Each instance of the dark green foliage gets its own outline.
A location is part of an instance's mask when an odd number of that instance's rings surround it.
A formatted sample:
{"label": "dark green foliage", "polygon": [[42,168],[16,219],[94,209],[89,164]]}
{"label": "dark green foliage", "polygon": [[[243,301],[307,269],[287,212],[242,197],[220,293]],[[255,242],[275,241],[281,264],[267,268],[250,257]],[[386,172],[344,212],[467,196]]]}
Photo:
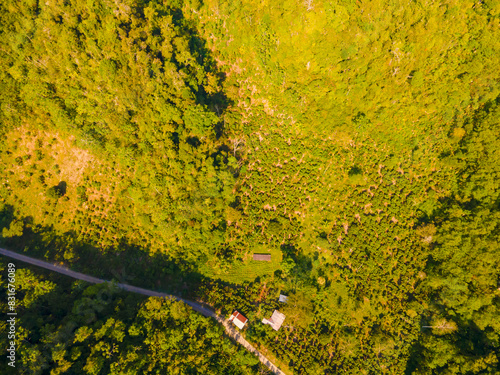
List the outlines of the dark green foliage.
{"label": "dark green foliage", "polygon": [[[228,105],[220,88],[221,75],[216,71],[214,61],[191,23],[183,17],[179,7],[158,2],[140,3],[132,1],[126,5],[77,2],[69,4],[23,4],[4,6],[2,17],[9,26],[2,30],[2,49],[10,51],[3,62],[16,83],[17,93],[28,109],[24,114],[28,121],[63,132],[70,132],[76,136],[78,145],[89,148],[103,158],[117,161],[121,169],[131,171],[125,175],[130,185],[128,198],[140,207],[138,219],[149,236],[157,236],[175,250],[196,259],[203,251],[195,239],[186,235],[189,222],[196,222],[205,241],[213,250],[221,241],[215,233],[221,229],[225,208],[231,201],[232,175],[224,170],[228,160],[224,151],[219,151],[225,141],[222,137],[218,114]],[[35,162],[45,160],[49,154],[54,158],[54,153],[46,150],[52,143],[39,140],[35,142]],[[56,163],[49,171],[55,175],[63,174],[62,168]],[[48,194],[54,198],[58,193],[50,187]],[[79,194],[79,202],[85,202],[88,195]],[[174,230],[164,231],[165,225],[172,225]],[[99,189],[100,181],[94,181],[93,188]]]}
{"label": "dark green foliage", "polygon": [[[447,162],[457,166],[454,175],[450,177],[451,192],[442,209],[433,220],[439,225],[431,244],[431,258],[428,264],[425,285],[431,301],[428,318],[423,320],[426,326],[435,327],[422,330],[421,341],[415,345],[415,352],[408,369],[419,371],[447,371],[451,373],[497,373],[499,368],[500,335],[497,321],[492,317],[500,315],[500,297],[498,293],[498,270],[500,266],[498,241],[500,233],[500,216],[499,212],[500,190],[498,186],[500,153],[497,147],[499,108],[497,103],[491,103],[462,125],[467,133],[454,132],[463,135],[453,155],[447,156]],[[443,335],[438,334],[444,329],[435,322],[440,319],[451,323],[457,328]]]}
{"label": "dark green foliage", "polygon": [[[223,336],[223,329],[210,319],[202,317],[182,303],[158,298],[145,299],[134,294],[121,292],[111,284],[89,286],[82,282],[72,282],[62,277],[41,276],[27,269],[17,268],[16,275],[19,285],[17,291],[18,303],[17,307],[18,317],[16,326],[18,334],[16,372],[26,374],[38,374],[43,372],[81,374],[137,373],[146,374],[166,373],[173,374],[255,374],[260,365],[257,359],[242,348],[232,345],[227,337]],[[2,333],[1,344],[7,346],[7,335]],[[6,357],[1,358],[3,368],[7,370]],[[2,313],[6,312],[6,303],[2,302]],[[0,295],[6,300],[5,288]]]}
{"label": "dark green foliage", "polygon": [[58,186],[53,186],[49,188],[48,188],[46,193],[47,197],[54,199],[57,199],[61,197],[62,195],[62,193]]}

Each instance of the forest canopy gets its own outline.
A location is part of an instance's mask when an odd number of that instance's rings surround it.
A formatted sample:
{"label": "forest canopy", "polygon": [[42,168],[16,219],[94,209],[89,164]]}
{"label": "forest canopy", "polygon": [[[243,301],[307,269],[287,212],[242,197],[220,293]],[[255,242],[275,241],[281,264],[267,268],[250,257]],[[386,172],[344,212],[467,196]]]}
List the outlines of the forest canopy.
{"label": "forest canopy", "polygon": [[[499,282],[500,80],[500,5],[494,1],[449,0],[445,1],[239,1],[32,1],[0,3],[0,167],[0,245],[69,266],[89,274],[201,300],[227,315],[236,309],[250,319],[242,334],[290,374],[329,374],[343,371],[354,374],[495,374],[500,372]],[[88,373],[112,372],[111,360],[96,349],[116,345],[112,355],[125,359],[123,371],[143,370],[140,356],[158,349],[153,343],[135,340],[160,334],[144,318],[158,310],[184,318],[163,321],[176,334],[192,326],[198,337],[216,328],[170,301],[151,300],[135,306],[124,321],[113,308],[104,309],[88,329],[47,323],[46,328],[26,326],[34,337],[80,334],[83,341],[59,356],[60,343],[34,342],[26,373],[69,371],[63,366],[95,360]],[[257,370],[249,357],[220,369],[228,353],[225,341],[216,341],[204,364],[217,373]],[[96,330],[119,321],[135,336],[104,345]],[[189,361],[170,366],[168,371],[190,372],[190,360],[211,344],[202,340],[199,346],[186,342]],[[258,323],[278,308],[288,317],[279,332]],[[53,319],[45,312],[31,309],[27,319]],[[252,260],[254,253],[271,255],[269,263]],[[125,342],[129,339],[138,345],[135,358]],[[279,293],[287,293],[289,304],[277,303]],[[75,305],[83,297],[73,294]]]}
{"label": "forest canopy", "polygon": [[[53,374],[125,374],[130,373],[155,374],[159,372],[173,374],[256,374],[259,367],[257,359],[242,348],[231,345],[228,338],[223,336],[223,328],[194,312],[182,302],[152,297],[148,299],[122,292],[114,284],[89,285],[82,281],[70,282],[65,277],[45,275],[23,268],[16,271],[20,285],[25,285],[19,292],[17,331],[19,335],[17,373],[28,374],[41,374],[49,371]],[[2,346],[8,346],[7,336],[1,335]],[[5,356],[1,356],[2,368],[8,369]],[[6,288],[5,279],[1,287]],[[6,309],[2,308],[2,313],[6,314]]]}

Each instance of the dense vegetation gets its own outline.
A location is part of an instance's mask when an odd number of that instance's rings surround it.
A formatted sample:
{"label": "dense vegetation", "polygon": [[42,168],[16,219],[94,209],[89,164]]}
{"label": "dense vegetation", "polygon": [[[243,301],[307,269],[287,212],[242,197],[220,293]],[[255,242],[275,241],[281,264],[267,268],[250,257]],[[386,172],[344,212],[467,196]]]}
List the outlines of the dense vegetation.
{"label": "dense vegetation", "polygon": [[[94,274],[201,299],[228,314],[237,308],[251,319],[244,335],[291,373],[492,374],[500,372],[499,182],[500,178],[500,5],[494,1],[314,1],[292,2],[155,1],[25,2],[0,5],[1,115],[2,149],[0,175],[2,244]],[[286,314],[285,324],[278,333],[258,322],[277,308]],[[250,260],[252,253],[271,252],[273,261],[265,264]],[[276,301],[279,290],[288,293],[290,302],[281,305]],[[103,324],[114,315],[111,310],[97,319]]]}
{"label": "dense vegetation", "polygon": [[[28,269],[17,269],[18,285],[22,286],[18,291],[19,304],[17,310],[19,317],[17,324],[19,346],[16,353],[18,357],[16,369],[11,373],[24,374],[128,374],[132,373],[151,374],[163,373],[178,374],[256,374],[259,366],[258,359],[240,347],[233,346],[229,339],[223,336],[223,329],[214,322],[195,313],[183,303],[153,297],[148,299],[122,292],[111,284],[106,284],[90,286],[83,282],[70,282],[62,277],[41,275]],[[5,356],[1,356],[2,368],[8,369]],[[7,346],[7,337],[2,335],[2,346]],[[2,277],[2,285],[7,281]],[[6,295],[1,293],[5,301]]]}

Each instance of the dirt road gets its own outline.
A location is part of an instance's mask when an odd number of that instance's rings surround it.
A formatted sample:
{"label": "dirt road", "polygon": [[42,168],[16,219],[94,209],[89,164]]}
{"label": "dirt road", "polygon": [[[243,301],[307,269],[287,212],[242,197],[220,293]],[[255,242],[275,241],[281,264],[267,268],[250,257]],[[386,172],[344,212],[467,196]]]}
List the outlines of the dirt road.
{"label": "dirt road", "polygon": [[[228,320],[211,310],[196,302],[191,301],[175,296],[164,293],[149,290],[125,284],[117,283],[116,285],[123,290],[149,296],[172,298],[181,301],[190,306],[194,310],[207,317],[211,317],[217,320],[224,327],[227,334],[232,338],[258,357],[260,361],[272,371],[275,375],[285,375],[282,371],[256,349],[247,341],[239,333]],[[14,259],[40,267],[77,279],[93,283],[103,283],[108,281],[71,270],[64,267],[23,255],[6,249],[0,248],[0,254]]]}

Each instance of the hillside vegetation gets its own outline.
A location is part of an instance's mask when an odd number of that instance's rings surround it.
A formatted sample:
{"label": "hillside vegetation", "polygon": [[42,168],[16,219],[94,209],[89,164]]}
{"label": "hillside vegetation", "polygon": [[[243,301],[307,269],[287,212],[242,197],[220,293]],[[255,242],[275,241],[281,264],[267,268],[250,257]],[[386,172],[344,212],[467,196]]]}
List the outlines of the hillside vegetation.
{"label": "hillside vegetation", "polygon": [[[12,373],[23,374],[119,374],[136,373],[207,374],[215,375],[224,374],[257,374],[260,365],[257,359],[243,348],[231,345],[229,338],[223,336],[224,329],[211,320],[196,313],[183,303],[154,297],[148,298],[121,291],[112,284],[89,285],[81,281],[71,282],[67,278],[57,275],[50,275],[19,267],[16,272],[19,287],[17,308],[18,318],[16,326],[19,341],[23,343],[17,351],[17,371],[13,369]],[[2,277],[2,298],[8,298],[5,292],[7,279]],[[2,335],[0,343],[5,347],[9,345],[6,335]],[[10,373],[3,355],[1,362],[5,373]],[[7,271],[7,263],[0,265],[2,271]],[[2,308],[4,314],[9,310]]]}
{"label": "hillside vegetation", "polygon": [[[438,374],[494,374],[500,372],[499,280],[500,82],[500,5],[494,1],[259,1],[78,1],[66,2],[25,2],[0,5],[1,112],[0,199],[2,244],[100,276],[198,298],[229,314],[236,308],[251,320],[245,336],[295,374]],[[288,317],[278,333],[259,323],[277,308]],[[253,262],[252,253],[271,253],[272,262]],[[280,290],[291,298],[287,305],[276,302]]]}

